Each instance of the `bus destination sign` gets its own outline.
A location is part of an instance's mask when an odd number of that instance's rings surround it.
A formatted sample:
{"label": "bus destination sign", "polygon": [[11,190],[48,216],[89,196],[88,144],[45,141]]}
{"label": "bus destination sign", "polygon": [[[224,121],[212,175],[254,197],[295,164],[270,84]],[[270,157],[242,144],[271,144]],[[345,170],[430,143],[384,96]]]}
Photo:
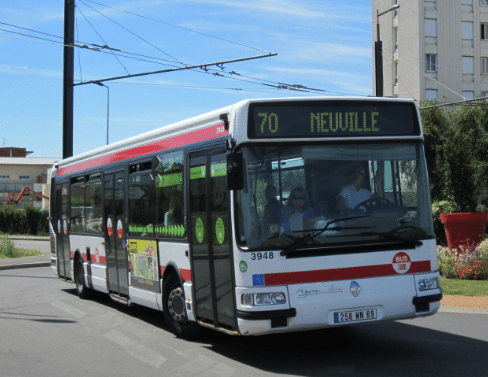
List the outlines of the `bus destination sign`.
{"label": "bus destination sign", "polygon": [[351,137],[400,136],[411,136],[420,134],[419,124],[415,121],[416,117],[416,107],[411,103],[402,102],[344,101],[327,102],[305,102],[255,103],[250,105],[249,116],[249,138],[284,138]]}

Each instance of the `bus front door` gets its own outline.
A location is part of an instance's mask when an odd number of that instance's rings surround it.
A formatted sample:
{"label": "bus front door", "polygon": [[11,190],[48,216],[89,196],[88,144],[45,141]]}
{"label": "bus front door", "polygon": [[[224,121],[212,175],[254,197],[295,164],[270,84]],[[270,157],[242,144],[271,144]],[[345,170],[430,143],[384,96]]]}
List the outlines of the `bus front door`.
{"label": "bus front door", "polygon": [[236,328],[234,297],[234,284],[231,254],[231,236],[230,229],[229,200],[227,188],[226,163],[226,153],[204,155],[200,154],[190,155],[190,231],[191,238],[190,247],[192,266],[192,278],[196,305],[196,317],[200,320],[218,327],[231,330]]}
{"label": "bus front door", "polygon": [[109,291],[118,295],[124,296],[128,296],[128,264],[127,251],[124,244],[125,219],[124,218],[124,172],[121,171],[104,175],[104,192],[105,198],[104,202],[105,212],[105,236],[107,267]]}

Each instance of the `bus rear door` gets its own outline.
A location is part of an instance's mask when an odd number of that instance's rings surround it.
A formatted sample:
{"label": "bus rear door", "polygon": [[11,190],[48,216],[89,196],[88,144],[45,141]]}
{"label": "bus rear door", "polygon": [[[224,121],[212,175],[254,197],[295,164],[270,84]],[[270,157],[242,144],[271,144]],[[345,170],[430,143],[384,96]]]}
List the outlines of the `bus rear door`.
{"label": "bus rear door", "polygon": [[105,209],[105,221],[106,231],[105,233],[109,292],[128,297],[128,264],[127,251],[124,245],[124,233],[125,229],[124,208],[124,171],[120,171],[104,175]]}

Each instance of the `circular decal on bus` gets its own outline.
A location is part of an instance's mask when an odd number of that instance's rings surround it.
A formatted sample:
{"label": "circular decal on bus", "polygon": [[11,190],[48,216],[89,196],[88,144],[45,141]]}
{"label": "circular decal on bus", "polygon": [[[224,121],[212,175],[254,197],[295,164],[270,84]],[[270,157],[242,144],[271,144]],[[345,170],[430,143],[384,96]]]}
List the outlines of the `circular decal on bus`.
{"label": "circular decal on bus", "polygon": [[215,227],[217,241],[219,244],[223,244],[224,243],[225,235],[225,230],[224,223],[222,219],[223,218],[218,218],[216,222]]}
{"label": "circular decal on bus", "polygon": [[107,221],[107,230],[108,236],[112,236],[113,234],[113,227],[112,223],[111,218],[108,218]]}
{"label": "circular decal on bus", "polygon": [[248,267],[247,263],[244,261],[240,261],[239,266],[240,271],[243,273],[247,271]]}
{"label": "circular decal on bus", "polygon": [[396,254],[395,255],[392,262],[392,264],[394,269],[397,273],[402,274],[407,273],[411,266],[411,261],[409,255],[404,252],[400,252]]}
{"label": "circular decal on bus", "polygon": [[196,220],[195,227],[195,235],[198,242],[198,243],[202,243],[204,239],[204,227],[203,222],[201,218],[199,218]]}
{"label": "circular decal on bus", "polygon": [[122,239],[123,235],[123,226],[121,220],[118,220],[117,225],[117,235],[119,239]]}

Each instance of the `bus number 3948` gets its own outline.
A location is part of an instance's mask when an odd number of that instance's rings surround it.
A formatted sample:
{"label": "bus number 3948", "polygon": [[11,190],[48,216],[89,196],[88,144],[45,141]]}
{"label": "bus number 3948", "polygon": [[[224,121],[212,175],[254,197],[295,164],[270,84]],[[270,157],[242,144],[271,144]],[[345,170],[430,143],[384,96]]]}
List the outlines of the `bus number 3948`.
{"label": "bus number 3948", "polygon": [[273,252],[266,252],[260,253],[260,252],[258,253],[252,253],[251,256],[251,260],[255,260],[270,259],[274,259],[274,255]]}

